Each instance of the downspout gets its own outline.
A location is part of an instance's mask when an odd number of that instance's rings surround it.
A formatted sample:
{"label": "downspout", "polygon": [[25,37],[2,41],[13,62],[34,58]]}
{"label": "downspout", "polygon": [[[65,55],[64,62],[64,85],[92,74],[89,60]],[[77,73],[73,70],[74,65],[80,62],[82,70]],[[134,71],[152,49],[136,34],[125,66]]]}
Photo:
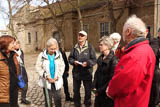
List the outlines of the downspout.
{"label": "downspout", "polygon": [[157,0],[157,29],[156,33],[158,31],[159,27],[159,0]]}

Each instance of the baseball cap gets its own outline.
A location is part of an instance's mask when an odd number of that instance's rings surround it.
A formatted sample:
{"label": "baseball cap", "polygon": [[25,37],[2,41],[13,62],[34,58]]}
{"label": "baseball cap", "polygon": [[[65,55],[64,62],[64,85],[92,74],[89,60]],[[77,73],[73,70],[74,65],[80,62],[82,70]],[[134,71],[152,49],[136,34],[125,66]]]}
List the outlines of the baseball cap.
{"label": "baseball cap", "polygon": [[86,36],[87,36],[87,33],[84,31],[82,30],[78,33],[83,35]]}

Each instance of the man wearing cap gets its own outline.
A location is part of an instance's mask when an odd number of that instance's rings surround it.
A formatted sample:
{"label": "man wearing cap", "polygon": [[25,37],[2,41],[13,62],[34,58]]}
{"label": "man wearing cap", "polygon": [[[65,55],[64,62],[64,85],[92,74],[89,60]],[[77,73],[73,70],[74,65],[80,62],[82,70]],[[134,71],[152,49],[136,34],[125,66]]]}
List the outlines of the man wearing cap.
{"label": "man wearing cap", "polygon": [[75,107],[79,107],[81,106],[81,102],[80,91],[81,83],[83,80],[83,84],[85,89],[85,96],[84,103],[86,107],[90,107],[91,103],[91,89],[92,77],[93,67],[96,63],[96,56],[94,48],[89,44],[88,45],[87,37],[87,33],[83,30],[79,32],[78,37],[78,42],[71,51],[68,59],[70,64],[73,65],[72,76],[73,74],[73,83],[74,101]]}

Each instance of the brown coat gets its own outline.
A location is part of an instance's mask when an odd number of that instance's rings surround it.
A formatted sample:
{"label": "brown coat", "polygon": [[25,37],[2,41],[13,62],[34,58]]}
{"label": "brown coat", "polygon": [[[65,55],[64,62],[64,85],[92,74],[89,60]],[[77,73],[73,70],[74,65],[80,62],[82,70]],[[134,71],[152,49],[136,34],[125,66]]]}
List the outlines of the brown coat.
{"label": "brown coat", "polygon": [[[9,91],[10,87],[10,77],[8,65],[6,64],[4,60],[6,59],[2,54],[0,51],[0,103],[9,103],[10,96],[9,95],[10,89]],[[13,57],[17,70],[17,76],[19,73],[19,65],[16,57],[17,55],[16,53]]]}

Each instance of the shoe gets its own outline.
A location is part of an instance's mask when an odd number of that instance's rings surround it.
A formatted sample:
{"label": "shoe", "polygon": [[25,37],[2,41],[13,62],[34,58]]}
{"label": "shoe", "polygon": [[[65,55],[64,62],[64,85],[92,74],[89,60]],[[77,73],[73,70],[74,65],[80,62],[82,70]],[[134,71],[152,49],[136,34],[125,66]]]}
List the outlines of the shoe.
{"label": "shoe", "polygon": [[32,103],[31,102],[27,100],[22,100],[21,103],[24,104],[28,105]]}
{"label": "shoe", "polygon": [[73,99],[74,98],[68,97],[70,98],[66,98],[66,101],[71,101],[72,103]]}

